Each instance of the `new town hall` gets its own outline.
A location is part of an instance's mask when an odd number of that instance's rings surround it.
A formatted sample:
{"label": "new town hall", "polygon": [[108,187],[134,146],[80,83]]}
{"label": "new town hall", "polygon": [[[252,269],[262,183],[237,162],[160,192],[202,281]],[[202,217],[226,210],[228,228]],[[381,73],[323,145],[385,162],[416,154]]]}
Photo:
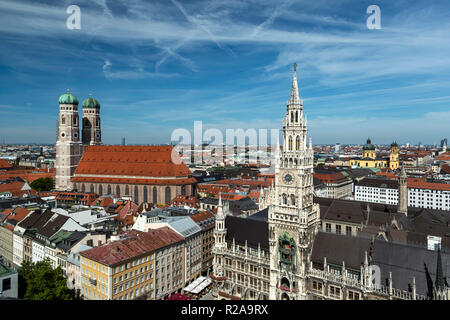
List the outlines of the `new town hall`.
{"label": "new town hall", "polygon": [[295,64],[290,98],[287,103],[286,114],[283,120],[283,137],[282,152],[277,145],[276,158],[276,187],[264,198],[267,208],[246,218],[230,215],[228,206],[223,204],[220,198],[216,218],[213,272],[210,276],[214,282],[213,298],[218,299],[259,299],[294,300],[317,299],[353,300],[368,299],[449,299],[446,277],[449,273],[450,254],[448,241],[443,237],[442,246],[433,251],[424,247],[408,245],[410,238],[421,239],[430,228],[448,230],[448,220],[440,211],[406,207],[406,175],[403,169],[400,175],[399,206],[371,204],[357,201],[331,199],[315,197],[313,186],[313,150],[311,140],[307,144],[307,123],[298,89]]}

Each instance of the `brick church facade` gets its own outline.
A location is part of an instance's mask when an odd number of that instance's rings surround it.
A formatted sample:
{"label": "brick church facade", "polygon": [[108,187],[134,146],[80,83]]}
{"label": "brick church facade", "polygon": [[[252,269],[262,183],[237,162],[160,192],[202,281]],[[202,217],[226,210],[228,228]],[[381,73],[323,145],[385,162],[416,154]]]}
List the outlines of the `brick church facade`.
{"label": "brick church facade", "polygon": [[[144,202],[159,204],[168,204],[176,195],[194,195],[196,181],[188,167],[184,164],[171,146],[113,146],[103,145],[101,139],[100,108],[99,102],[91,97],[83,100],[83,119],[79,122],[78,115],[78,98],[70,93],[65,93],[59,98],[60,111],[58,125],[58,136],[56,144],[56,189],[67,191],[94,192],[100,195],[108,195],[129,196],[137,204]],[[80,124],[82,124],[82,139],[80,142]]]}

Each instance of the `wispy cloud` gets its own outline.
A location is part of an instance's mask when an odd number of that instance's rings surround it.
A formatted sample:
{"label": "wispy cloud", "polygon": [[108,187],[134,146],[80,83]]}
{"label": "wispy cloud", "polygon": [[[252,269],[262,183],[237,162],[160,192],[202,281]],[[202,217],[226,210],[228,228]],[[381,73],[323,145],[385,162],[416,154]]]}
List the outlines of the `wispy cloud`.
{"label": "wispy cloud", "polygon": [[[41,104],[49,106],[60,87],[78,87],[82,90],[95,87],[111,101],[111,108],[118,112],[121,103],[125,103],[147,122],[154,118],[164,124],[168,118],[174,124],[185,119],[201,119],[220,125],[221,121],[230,125],[243,119],[281,119],[294,62],[298,62],[300,89],[311,121],[345,121],[339,113],[357,114],[368,118],[389,119],[406,111],[410,117],[430,117],[429,112],[441,112],[449,103],[447,86],[450,69],[450,43],[447,38],[450,31],[449,4],[435,0],[413,2],[404,0],[382,3],[382,30],[369,30],[364,26],[367,15],[363,4],[355,0],[332,1],[328,0],[286,0],[275,3],[271,0],[202,0],[183,2],[177,0],[165,1],[125,0],[79,0],[82,17],[81,30],[67,30],[66,25],[68,1],[51,3],[5,0],[1,2],[0,38],[3,47],[0,53],[0,66],[5,72],[0,82],[6,87],[12,77],[11,89],[23,87],[44,99]],[[138,94],[121,97],[120,104],[112,101],[129,88],[140,90]],[[6,92],[4,105],[14,104],[20,94]],[[332,127],[316,124],[323,129],[315,135],[333,136]],[[384,129],[394,122],[379,120],[378,125]],[[167,97],[163,97],[164,89],[170,89]],[[48,117],[55,112],[52,104]],[[35,83],[46,83],[38,88]]]}

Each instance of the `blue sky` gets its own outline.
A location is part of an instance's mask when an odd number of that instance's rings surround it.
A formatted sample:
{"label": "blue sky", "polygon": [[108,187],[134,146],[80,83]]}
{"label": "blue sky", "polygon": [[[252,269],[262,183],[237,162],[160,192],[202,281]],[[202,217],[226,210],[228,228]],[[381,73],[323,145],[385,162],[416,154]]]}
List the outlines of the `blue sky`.
{"label": "blue sky", "polygon": [[[122,137],[126,137],[127,143],[143,144],[168,143],[172,131],[177,128],[193,129],[194,120],[202,120],[204,128],[268,128],[280,128],[290,90],[293,63],[297,62],[300,91],[314,144],[335,143],[363,143],[369,135],[374,143],[407,142],[433,144],[450,135],[450,3],[446,1],[402,1],[260,0],[192,1],[170,0],[161,1],[127,0],[32,1],[4,0],[0,3],[0,137],[10,143],[54,143],[59,96],[69,88],[81,101],[91,94],[101,102],[103,141],[107,144],[120,144]],[[66,8],[73,3],[81,8],[81,30],[68,30]],[[374,3],[381,8],[381,30],[368,30],[366,8]]]}

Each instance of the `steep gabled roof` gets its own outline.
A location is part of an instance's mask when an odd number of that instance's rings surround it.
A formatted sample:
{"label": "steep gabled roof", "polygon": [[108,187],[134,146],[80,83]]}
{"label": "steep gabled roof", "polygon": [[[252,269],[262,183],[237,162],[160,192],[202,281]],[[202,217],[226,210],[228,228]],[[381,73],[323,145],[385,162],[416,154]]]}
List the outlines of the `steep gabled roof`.
{"label": "steep gabled roof", "polygon": [[249,247],[257,248],[259,242],[261,249],[269,250],[269,243],[268,222],[255,219],[242,218],[233,216],[226,216],[225,221],[225,226],[227,230],[226,239],[227,242],[231,242],[235,239],[236,244],[245,245],[246,240]]}
{"label": "steep gabled roof", "polygon": [[75,173],[75,177],[86,175],[95,175],[102,176],[104,175],[138,177],[185,177],[191,176],[191,171],[180,159],[177,153],[174,152],[174,158],[181,161],[176,165],[172,160],[173,147],[169,146],[89,146],[83,156],[79,164]]}
{"label": "steep gabled roof", "polygon": [[131,230],[126,232],[121,235],[122,239],[108,243],[104,245],[88,250],[81,252],[80,255],[84,257],[98,262],[102,264],[112,266],[123,263],[137,257],[145,254],[184,240],[183,237],[168,227],[157,228],[147,232],[143,232],[135,230]]}
{"label": "steep gabled roof", "polygon": [[359,237],[352,237],[322,232],[318,232],[314,240],[311,261],[322,263],[325,257],[328,263],[340,266],[345,262],[345,265],[355,270],[359,270],[365,258],[365,251],[369,254],[371,242],[370,239]]}

